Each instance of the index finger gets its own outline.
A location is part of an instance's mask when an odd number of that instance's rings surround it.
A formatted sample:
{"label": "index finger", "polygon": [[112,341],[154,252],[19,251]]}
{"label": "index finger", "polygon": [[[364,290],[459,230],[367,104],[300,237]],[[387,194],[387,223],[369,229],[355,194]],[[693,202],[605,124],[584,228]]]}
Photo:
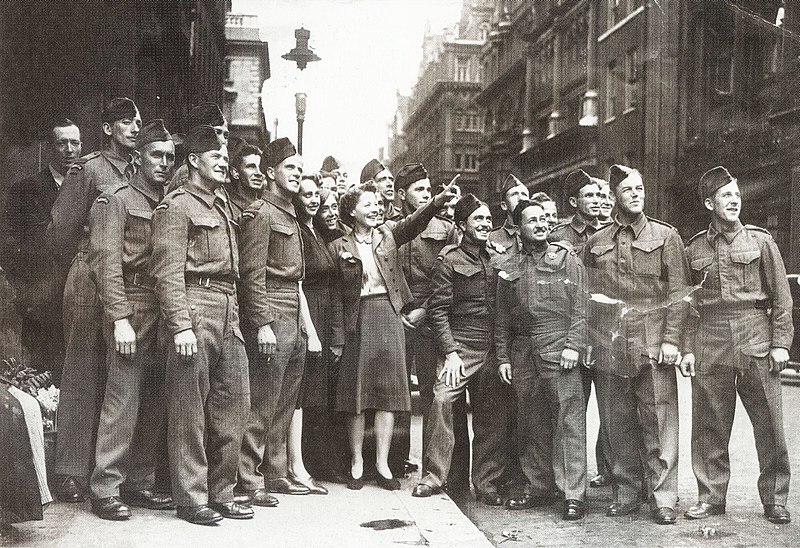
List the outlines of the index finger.
{"label": "index finger", "polygon": [[457,173],[445,187],[445,189],[450,189],[456,182],[460,177],[462,175],[459,173]]}

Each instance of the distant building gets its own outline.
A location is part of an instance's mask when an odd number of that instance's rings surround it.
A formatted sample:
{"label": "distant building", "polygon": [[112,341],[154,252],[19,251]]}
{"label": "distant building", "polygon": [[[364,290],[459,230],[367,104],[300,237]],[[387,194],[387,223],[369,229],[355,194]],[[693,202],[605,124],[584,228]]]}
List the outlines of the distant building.
{"label": "distant building", "polygon": [[226,44],[223,110],[232,133],[262,147],[269,141],[269,134],[266,126],[261,98],[261,92],[264,81],[270,77],[270,70],[268,44],[260,39],[257,15],[227,14],[225,30]]}
{"label": "distant building", "polygon": [[480,92],[483,75],[478,55],[488,32],[493,7],[490,1],[479,1],[465,1],[459,24],[438,33],[426,32],[423,44],[423,57],[417,82],[410,97],[398,96],[399,107],[390,130],[389,149],[390,168],[395,172],[405,163],[417,161],[424,163],[434,185],[445,184],[457,173],[462,173],[459,183],[463,191],[485,195],[478,173],[479,167],[478,154],[483,121],[475,99]]}

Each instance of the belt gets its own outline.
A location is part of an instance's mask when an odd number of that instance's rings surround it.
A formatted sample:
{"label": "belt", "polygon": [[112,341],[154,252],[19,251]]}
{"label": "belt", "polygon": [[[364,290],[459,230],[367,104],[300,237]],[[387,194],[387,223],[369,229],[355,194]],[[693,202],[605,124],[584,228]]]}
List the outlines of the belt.
{"label": "belt", "polygon": [[123,278],[126,284],[127,284],[151,290],[154,290],[156,281],[154,277],[140,272],[123,272]]}
{"label": "belt", "polygon": [[211,276],[203,276],[191,273],[185,273],[185,282],[187,287],[199,287],[204,289],[220,291],[226,293],[231,294],[235,293],[236,288],[235,283],[229,279]]}

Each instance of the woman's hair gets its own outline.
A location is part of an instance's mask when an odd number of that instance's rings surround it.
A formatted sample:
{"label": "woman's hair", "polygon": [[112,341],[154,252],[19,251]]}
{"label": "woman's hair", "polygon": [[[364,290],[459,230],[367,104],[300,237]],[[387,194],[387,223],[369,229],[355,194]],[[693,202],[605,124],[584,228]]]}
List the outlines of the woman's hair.
{"label": "woman's hair", "polygon": [[346,191],[340,199],[339,206],[339,210],[340,216],[352,222],[353,218],[353,213],[360,198],[364,193],[370,192],[378,194],[378,190],[375,184],[371,182],[367,182],[359,185],[355,185]]}
{"label": "woman's hair", "polygon": [[[292,202],[295,208],[298,217],[302,216],[304,219],[306,214],[302,211],[303,207],[299,198],[302,191],[292,196]],[[301,184],[301,190],[302,188],[302,183],[306,181],[312,181],[319,190],[319,181],[315,173],[310,173],[302,175]],[[320,206],[322,203],[320,201]]]}

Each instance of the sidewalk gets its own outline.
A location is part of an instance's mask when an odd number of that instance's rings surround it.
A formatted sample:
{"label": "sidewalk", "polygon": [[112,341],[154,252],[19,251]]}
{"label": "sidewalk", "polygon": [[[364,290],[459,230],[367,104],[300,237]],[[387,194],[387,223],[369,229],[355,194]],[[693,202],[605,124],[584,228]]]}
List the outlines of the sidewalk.
{"label": "sidewalk", "polygon": [[81,504],[55,503],[46,509],[44,521],[16,524],[14,537],[0,537],[0,546],[49,547],[156,547],[160,546],[197,548],[210,546],[339,547],[373,547],[407,545],[439,547],[480,548],[493,546],[446,495],[417,500],[409,495],[417,477],[403,479],[403,489],[395,492],[383,491],[372,482],[359,491],[350,491],[344,485],[325,484],[331,492],[326,496],[301,496],[279,495],[280,505],[276,508],[255,508],[255,518],[251,520],[224,520],[218,525],[208,527],[193,525],[177,519],[174,511],[154,511],[135,508],[133,518],[124,522],[113,522],[100,519],[90,512],[88,502]]}

